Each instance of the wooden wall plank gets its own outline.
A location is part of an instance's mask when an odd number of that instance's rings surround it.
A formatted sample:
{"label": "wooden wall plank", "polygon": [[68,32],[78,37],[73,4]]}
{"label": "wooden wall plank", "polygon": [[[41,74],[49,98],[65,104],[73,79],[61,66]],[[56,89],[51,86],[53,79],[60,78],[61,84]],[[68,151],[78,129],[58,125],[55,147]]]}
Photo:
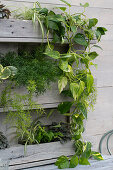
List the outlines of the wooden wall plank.
{"label": "wooden wall plank", "polygon": [[102,134],[107,131],[112,129],[113,119],[113,87],[104,87],[102,88],[97,88],[97,101],[95,106],[95,110],[92,112],[91,110],[88,114],[88,120],[85,127],[85,134],[86,134],[90,136],[98,135]]}
{"label": "wooden wall plank", "polygon": [[[83,2],[83,4],[88,2],[90,5],[90,7],[94,7],[105,8],[112,8],[113,10],[113,4],[112,0],[107,0],[109,1],[103,0],[98,0],[100,1],[96,0],[98,1],[92,0],[93,1],[89,0],[68,0],[68,2],[72,5],[79,6],[81,2],[82,4]],[[53,4],[57,4],[64,5],[64,3],[63,3],[59,0],[55,1],[57,0],[47,0],[49,1],[42,0],[38,0],[42,5],[42,3],[45,4],[50,4],[48,3]],[[3,1],[6,3],[9,1],[12,1],[12,3],[16,1],[17,2],[21,2],[19,3],[23,2],[27,2],[31,3],[36,2],[36,0],[1,0],[3,4]]]}
{"label": "wooden wall plank", "polygon": [[[62,155],[69,156],[73,155],[74,153],[74,151],[73,142],[67,142],[63,144],[62,144],[59,142],[50,142],[52,143],[48,143],[36,145],[28,145],[27,147],[26,154],[25,156],[24,150],[24,146],[20,145],[22,146],[12,147],[4,150],[0,150],[0,157],[1,159],[10,160],[10,162],[9,164],[13,170],[14,169],[29,168],[33,166],[33,163],[38,163],[38,165],[42,165],[42,161],[45,160],[52,160],[48,163],[53,163],[53,159],[57,158]],[[44,162],[43,163],[44,165]]]}
{"label": "wooden wall plank", "polygon": [[[103,25],[108,24],[112,24],[113,22],[113,11],[112,9],[104,8],[88,8],[86,11],[86,15],[91,18],[95,18],[94,17],[99,19],[99,25],[103,26],[101,25],[105,24]],[[18,10],[16,9],[22,10],[23,8],[23,11],[25,7],[32,8],[33,6],[33,4],[32,3],[20,2],[22,3],[15,1],[14,0],[12,4],[12,1],[7,1],[7,3],[6,3],[10,10],[11,8],[12,12],[14,10]],[[71,11],[71,13],[78,12],[84,11],[83,10],[83,8],[81,7],[72,6]],[[51,9],[55,7],[55,5],[53,4],[42,4],[42,7],[48,7],[46,8]],[[57,10],[53,9],[56,11],[59,11]],[[56,5],[59,6],[61,5]]]}

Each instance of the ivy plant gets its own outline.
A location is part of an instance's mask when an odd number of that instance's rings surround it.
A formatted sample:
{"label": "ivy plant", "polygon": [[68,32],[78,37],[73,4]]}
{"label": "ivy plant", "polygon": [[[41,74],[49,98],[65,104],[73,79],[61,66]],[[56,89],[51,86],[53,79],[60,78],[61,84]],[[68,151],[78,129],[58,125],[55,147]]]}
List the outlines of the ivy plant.
{"label": "ivy plant", "polygon": [[[90,164],[88,160],[91,156],[99,160],[103,159],[100,154],[91,150],[91,142],[84,142],[82,138],[82,134],[84,131],[84,127],[83,120],[87,118],[87,114],[89,107],[93,107],[95,102],[96,92],[93,75],[92,75],[90,67],[92,66],[96,67],[96,65],[92,62],[98,57],[98,53],[94,49],[93,47],[102,48],[96,44],[101,40],[101,38],[107,30],[106,28],[96,26],[98,22],[98,18],[88,18],[85,14],[85,9],[90,5],[87,3],[79,5],[83,7],[83,11],[80,13],[71,13],[71,4],[70,4],[64,0],[60,0],[68,6],[68,8],[64,7],[57,7],[58,11],[62,11],[58,14],[53,11],[46,8],[41,8],[38,2],[34,4],[34,8],[32,10],[32,14],[33,22],[38,21],[41,27],[42,33],[42,37],[44,37],[44,31],[43,27],[46,27],[47,33],[47,39],[48,45],[45,52],[46,55],[58,61],[59,67],[63,73],[59,79],[58,84],[59,92],[72,98],[70,102],[69,101],[61,103],[58,107],[59,112],[64,115],[70,116],[71,118],[70,127],[71,125],[71,134],[72,138],[75,142],[75,154],[69,161],[68,157],[64,156],[59,157],[56,163],[59,169],[67,168],[71,168],[75,167],[79,164],[86,165]],[[64,54],[60,53],[54,49],[55,43],[68,43],[69,47],[68,52]],[[49,32],[53,35],[53,39],[50,43],[49,36]],[[82,49],[77,50],[74,45],[80,45]],[[91,43],[94,39],[95,41],[93,44]]]}

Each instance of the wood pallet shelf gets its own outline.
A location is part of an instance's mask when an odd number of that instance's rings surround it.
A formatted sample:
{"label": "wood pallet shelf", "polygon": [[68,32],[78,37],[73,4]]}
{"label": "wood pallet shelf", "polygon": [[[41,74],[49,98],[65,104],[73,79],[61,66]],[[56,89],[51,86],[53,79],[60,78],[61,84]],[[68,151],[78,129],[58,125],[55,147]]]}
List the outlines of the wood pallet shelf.
{"label": "wood pallet shelf", "polygon": [[0,150],[0,158],[4,160],[8,160],[9,162],[9,168],[10,170],[14,170],[35,167],[35,166],[46,165],[52,163],[54,163],[58,157],[62,155],[69,156],[74,155],[74,150],[73,141],[69,141],[63,144],[62,144],[59,142],[54,142],[42,144],[36,145],[29,145],[27,146],[26,155],[24,151],[24,146],[22,145],[17,146],[8,148],[4,150]]}

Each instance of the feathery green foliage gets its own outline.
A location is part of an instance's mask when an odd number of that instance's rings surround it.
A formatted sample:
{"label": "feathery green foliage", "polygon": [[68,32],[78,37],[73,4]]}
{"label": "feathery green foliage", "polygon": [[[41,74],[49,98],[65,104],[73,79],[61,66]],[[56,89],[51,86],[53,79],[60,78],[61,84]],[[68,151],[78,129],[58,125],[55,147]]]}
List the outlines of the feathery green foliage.
{"label": "feathery green foliage", "polygon": [[29,52],[25,51],[20,51],[18,56],[16,54],[11,52],[7,54],[6,55],[5,57],[1,58],[1,62],[4,66],[7,65],[11,65],[15,66],[18,70],[17,74],[11,79],[14,80],[17,85],[22,86],[26,86],[26,88],[29,83],[29,81],[33,81],[35,83],[36,87],[36,93],[39,94],[45,92],[50,86],[51,82],[55,82],[60,76],[62,73],[62,72],[58,67],[58,62],[49,58],[44,54],[45,50],[45,45],[41,46],[38,47]]}

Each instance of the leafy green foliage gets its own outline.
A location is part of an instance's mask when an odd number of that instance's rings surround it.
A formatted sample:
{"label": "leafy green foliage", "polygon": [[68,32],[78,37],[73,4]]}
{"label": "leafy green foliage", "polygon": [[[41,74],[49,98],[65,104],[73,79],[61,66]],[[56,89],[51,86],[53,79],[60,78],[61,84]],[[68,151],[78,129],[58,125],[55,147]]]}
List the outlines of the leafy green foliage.
{"label": "leafy green foliage", "polygon": [[99,160],[103,160],[103,158],[99,152],[92,151],[91,154],[93,158]]}
{"label": "leafy green foliage", "polygon": [[90,93],[94,82],[94,79],[92,75],[91,74],[87,74],[87,85],[88,93]]}
{"label": "leafy green foliage", "polygon": [[45,53],[45,54],[55,59],[61,58],[60,57],[60,55],[58,51],[55,51],[51,50],[46,52]]}
{"label": "leafy green foliage", "polygon": [[79,163],[81,165],[90,165],[89,160],[88,162],[88,158],[82,156],[81,158],[80,156]]}
{"label": "leafy green foliage", "polygon": [[[92,108],[95,102],[96,94],[93,75],[92,74],[90,68],[91,65],[95,65],[93,61],[98,55],[96,51],[92,51],[93,46],[99,48],[97,44],[101,38],[106,32],[106,28],[102,27],[96,27],[97,23],[98,23],[98,19],[94,18],[88,18],[85,14],[85,10],[89,5],[88,3],[80,4],[83,8],[83,12],[76,13],[70,14],[71,6],[66,0],[60,0],[67,5],[69,9],[69,14],[66,7],[62,7],[56,8],[62,11],[62,14],[57,14],[53,11],[45,8],[41,8],[40,4],[37,1],[34,5],[34,7],[32,10],[32,15],[33,23],[39,22],[42,32],[42,37],[44,37],[44,26],[47,31],[47,42],[48,44],[46,50],[43,51],[44,63],[45,61],[55,61],[47,68],[52,68],[54,62],[58,63],[57,64],[57,68],[59,71],[55,71],[59,76],[58,72],[60,71],[61,75],[58,78],[57,76],[59,92],[67,96],[71,97],[72,101],[64,102],[57,107],[61,114],[67,114],[71,116],[70,129],[70,133],[72,138],[75,142],[75,154],[69,162],[69,157],[63,156],[59,157],[56,164],[60,169],[72,167],[76,167],[78,163],[82,165],[90,165],[88,159],[92,156],[97,159],[101,159],[101,156],[97,153],[91,151],[91,142],[85,142],[81,140],[82,134],[84,130],[83,120],[87,118],[87,113],[89,108]],[[44,75],[48,69],[46,69],[40,73],[37,78],[38,82],[36,80],[31,78],[32,76],[28,79],[34,81],[35,85],[40,89],[39,82],[43,84],[41,89],[45,89],[46,81],[43,83],[42,79]],[[69,48],[67,49],[67,53],[62,54],[54,49],[55,43],[59,43],[61,44],[65,43],[65,42],[69,44]],[[52,140],[54,135],[50,132],[46,133],[42,130],[46,130],[41,127],[39,133],[37,137],[37,141],[41,141],[43,138],[40,138],[44,135],[41,135],[45,133],[44,137],[48,141]],[[32,57],[34,67],[36,61],[36,65],[35,72],[38,65],[36,58]],[[82,49],[78,50],[74,48],[74,44],[81,45]],[[51,43],[48,36],[50,32],[53,36],[53,40]],[[92,47],[91,42],[95,37],[97,41]],[[68,113],[71,108],[73,104],[73,110],[69,113]],[[51,74],[55,72],[49,71],[50,79]],[[42,63],[42,57],[41,60],[40,65],[44,65]],[[29,69],[32,73],[34,70],[30,70],[31,64]],[[46,62],[45,67],[47,66],[47,62]],[[27,54],[27,60],[29,58]]]}
{"label": "leafy green foliage", "polygon": [[94,18],[90,19],[89,20],[89,28],[91,28],[95,26],[98,22],[98,19]]}
{"label": "leafy green foliage", "polygon": [[84,35],[80,33],[77,33],[74,38],[75,43],[85,46],[89,45],[88,44],[86,40]]}
{"label": "leafy green foliage", "polygon": [[86,107],[84,103],[78,103],[77,106],[80,112],[81,113],[82,113],[86,120],[87,118],[87,111]]}
{"label": "leafy green foliage", "polygon": [[66,86],[67,84],[67,77],[61,76],[59,80],[58,79],[58,84],[59,92],[61,93]]}
{"label": "leafy green foliage", "polygon": [[77,166],[78,164],[78,157],[75,155],[71,158],[69,168],[73,168]]}
{"label": "leafy green foliage", "polygon": [[70,110],[70,109],[73,103],[71,102],[64,102],[58,105],[58,112],[59,110],[61,114],[65,114],[71,111]]}
{"label": "leafy green foliage", "polygon": [[75,101],[78,97],[79,87],[78,83],[71,83],[70,85],[70,89],[74,99]]}
{"label": "leafy green foliage", "polygon": [[55,164],[57,166],[58,166],[59,169],[62,169],[69,168],[69,159],[65,156],[60,156],[57,160]]}
{"label": "leafy green foliage", "polygon": [[99,55],[95,52],[95,51],[94,52],[90,52],[88,55],[92,61],[93,60]]}
{"label": "leafy green foliage", "polygon": [[1,62],[4,66],[9,65],[12,72],[14,75],[14,71],[11,66],[11,65],[15,66],[18,70],[17,74],[11,79],[15,81],[17,85],[22,86],[24,86],[23,85],[27,87],[29,83],[29,81],[33,81],[34,82],[36,86],[36,90],[37,94],[43,93],[49,87],[51,83],[52,82],[56,81],[60,76],[62,72],[58,67],[57,62],[49,58],[45,55],[43,53],[45,49],[45,46],[39,46],[39,47],[34,50],[33,50],[30,52],[24,51],[20,51],[19,55],[14,54],[16,53],[11,53],[11,52],[7,54],[6,55],[4,58],[1,58]]}
{"label": "leafy green foliage", "polygon": [[0,63],[0,81],[3,80],[4,80],[10,77],[11,76],[13,76],[17,74],[17,69],[15,67],[11,66],[7,66],[3,68],[3,67]]}

